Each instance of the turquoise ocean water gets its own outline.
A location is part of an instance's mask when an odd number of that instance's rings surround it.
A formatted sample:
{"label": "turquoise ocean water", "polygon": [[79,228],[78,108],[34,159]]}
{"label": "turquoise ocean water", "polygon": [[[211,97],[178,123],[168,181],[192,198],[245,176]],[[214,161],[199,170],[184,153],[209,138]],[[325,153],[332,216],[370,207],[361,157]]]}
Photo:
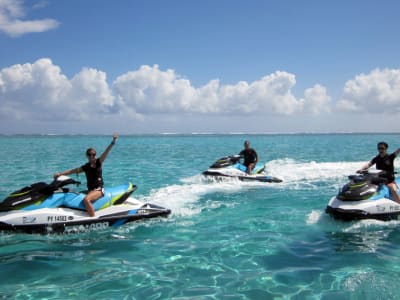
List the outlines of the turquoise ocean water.
{"label": "turquoise ocean water", "polygon": [[[376,143],[383,140],[389,143],[393,152],[400,144],[400,134],[357,134],[295,135],[175,135],[121,136],[104,165],[105,185],[116,185],[129,181],[139,186],[135,198],[170,208],[173,212],[169,217],[128,224],[119,228],[68,236],[55,236],[0,233],[0,299],[400,299],[400,221],[383,222],[370,220],[346,223],[334,220],[324,213],[325,205],[350,175],[376,154]],[[55,172],[79,166],[86,161],[85,150],[91,145],[100,153],[111,140],[111,136],[0,136],[0,200],[11,192],[35,181],[49,181]],[[279,184],[245,183],[233,180],[217,182],[204,179],[200,174],[217,158],[240,152],[244,139],[249,139],[270,173],[283,178],[284,182]]]}

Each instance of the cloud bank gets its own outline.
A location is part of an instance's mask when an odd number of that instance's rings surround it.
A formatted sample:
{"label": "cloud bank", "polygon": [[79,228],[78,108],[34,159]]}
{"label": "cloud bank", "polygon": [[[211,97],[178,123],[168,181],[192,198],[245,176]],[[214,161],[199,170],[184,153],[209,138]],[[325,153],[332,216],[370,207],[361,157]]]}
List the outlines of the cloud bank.
{"label": "cloud bank", "polygon": [[120,76],[109,86],[104,72],[86,67],[70,79],[63,75],[59,66],[54,65],[50,59],[42,58],[31,64],[16,65],[0,70],[0,100],[2,104],[0,111],[3,117],[11,115],[27,118],[41,111],[40,117],[56,120],[62,119],[73,120],[84,120],[94,115],[121,113],[129,111],[134,115],[144,116],[154,114],[183,114],[187,113],[196,114],[242,115],[267,114],[271,115],[316,114],[329,111],[330,103],[330,98],[326,93],[326,89],[320,85],[307,89],[302,99],[296,99],[291,90],[296,83],[295,76],[286,72],[278,71],[251,83],[242,81],[232,85],[223,85],[216,79],[210,81],[203,86],[197,88],[192,85],[188,79],[184,79],[173,70],[161,71],[157,65],[151,66],[143,65],[138,70],[129,72]]}
{"label": "cloud bank", "polygon": [[204,86],[197,88],[193,87],[189,80],[182,78],[172,70],[161,71],[158,66],[153,66],[142,66],[139,70],[130,72],[117,78],[113,84],[113,88],[115,92],[125,105],[132,107],[139,113],[143,114],[154,113],[186,113],[213,114],[253,114],[264,113],[289,115],[302,110],[302,102],[296,100],[291,93],[291,88],[296,84],[294,75],[280,71],[264,77],[257,81],[250,83],[242,81],[234,85],[221,85],[219,80],[212,80]]}
{"label": "cloud bank", "polygon": [[182,116],[187,120],[194,115],[199,118],[213,116],[240,118],[268,117],[273,118],[303,118],[307,120],[342,113],[356,112],[374,114],[398,112],[400,105],[400,70],[377,69],[368,74],[361,74],[346,82],[343,89],[343,97],[335,101],[329,96],[325,87],[317,84],[305,90],[302,98],[296,98],[291,91],[296,83],[295,75],[280,70],[252,82],[241,81],[234,84],[221,84],[218,79],[211,80],[205,85],[198,87],[193,86],[189,80],[179,75],[173,70],[161,70],[158,65],[151,66],[145,65],[136,70],[121,75],[109,84],[105,72],[91,68],[84,68],[72,78],[65,76],[59,66],[55,65],[47,58],[42,58],[33,63],[17,64],[0,70],[0,116],[3,120],[38,120],[55,123],[60,122],[92,121],[101,122],[110,118],[122,118],[135,121],[157,120],[157,116]]}
{"label": "cloud bank", "polygon": [[[59,22],[53,19],[29,20],[25,20],[26,14],[26,10],[23,5],[23,2],[19,0],[0,0],[0,31],[1,31],[12,37],[17,37],[29,33],[35,33],[42,32],[54,29],[59,26]],[[37,6],[37,8],[41,5]]]}

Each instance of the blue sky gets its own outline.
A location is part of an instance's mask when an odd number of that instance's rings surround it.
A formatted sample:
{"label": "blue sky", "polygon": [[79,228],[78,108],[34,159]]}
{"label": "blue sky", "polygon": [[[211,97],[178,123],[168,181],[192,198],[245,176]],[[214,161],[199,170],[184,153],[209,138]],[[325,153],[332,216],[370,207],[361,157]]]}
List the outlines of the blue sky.
{"label": "blue sky", "polygon": [[116,130],[123,133],[184,132],[266,132],[397,131],[400,103],[400,31],[400,1],[343,1],[148,1],[64,0],[30,1],[0,0],[0,133],[108,133]]}

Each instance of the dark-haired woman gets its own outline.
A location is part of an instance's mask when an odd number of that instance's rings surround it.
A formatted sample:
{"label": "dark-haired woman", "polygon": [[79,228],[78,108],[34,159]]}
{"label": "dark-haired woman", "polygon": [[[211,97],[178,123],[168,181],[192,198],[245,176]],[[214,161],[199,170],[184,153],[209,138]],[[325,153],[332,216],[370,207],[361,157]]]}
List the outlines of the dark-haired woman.
{"label": "dark-haired woman", "polygon": [[386,153],[389,146],[386,142],[379,142],[377,145],[378,155],[374,157],[374,158],[358,171],[359,172],[365,171],[371,167],[371,166],[376,165],[376,169],[381,170],[386,172],[383,176],[387,179],[387,185],[394,199],[398,203],[400,203],[400,198],[397,192],[397,185],[395,181],[394,160],[400,152],[400,148],[391,154]]}
{"label": "dark-haired woman", "polygon": [[73,169],[68,170],[54,174],[54,179],[62,175],[67,175],[77,173],[85,172],[87,183],[88,192],[84,199],[84,203],[88,213],[92,217],[96,216],[94,210],[92,203],[104,195],[104,184],[102,172],[102,164],[107,157],[111,149],[115,143],[118,137],[118,133],[114,133],[112,142],[108,146],[98,159],[96,156],[96,150],[93,148],[87,148],[86,155],[88,159],[88,162],[80,167]]}

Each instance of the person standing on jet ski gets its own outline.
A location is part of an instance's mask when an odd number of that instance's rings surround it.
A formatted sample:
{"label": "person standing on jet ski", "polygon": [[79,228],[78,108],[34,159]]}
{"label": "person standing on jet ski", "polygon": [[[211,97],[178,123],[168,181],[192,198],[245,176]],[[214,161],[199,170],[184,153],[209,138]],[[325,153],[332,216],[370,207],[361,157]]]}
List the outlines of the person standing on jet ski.
{"label": "person standing on jet ski", "polygon": [[369,162],[357,172],[361,173],[361,172],[365,171],[375,164],[376,165],[376,169],[381,170],[386,172],[381,176],[387,179],[387,185],[394,199],[398,203],[400,203],[400,198],[397,192],[397,186],[395,180],[394,164],[394,160],[399,153],[400,155],[400,148],[391,154],[387,154],[388,144],[385,142],[380,142],[376,145],[379,153]]}
{"label": "person standing on jet ski", "polygon": [[250,147],[250,143],[247,139],[244,143],[245,150],[244,148],[239,154],[240,156],[244,158],[244,163],[243,163],[247,168],[247,174],[251,174],[251,173],[258,161],[258,156],[255,150]]}
{"label": "person standing on jet ski", "polygon": [[88,192],[83,200],[88,213],[92,217],[96,216],[94,210],[92,203],[104,196],[104,189],[103,187],[104,183],[102,173],[102,164],[106,158],[116,141],[118,137],[118,133],[114,133],[112,141],[99,158],[96,158],[96,150],[93,148],[88,148],[86,151],[86,155],[88,159],[88,162],[80,167],[73,169],[68,170],[54,174],[55,179],[62,175],[69,175],[69,174],[85,172],[87,183]]}

